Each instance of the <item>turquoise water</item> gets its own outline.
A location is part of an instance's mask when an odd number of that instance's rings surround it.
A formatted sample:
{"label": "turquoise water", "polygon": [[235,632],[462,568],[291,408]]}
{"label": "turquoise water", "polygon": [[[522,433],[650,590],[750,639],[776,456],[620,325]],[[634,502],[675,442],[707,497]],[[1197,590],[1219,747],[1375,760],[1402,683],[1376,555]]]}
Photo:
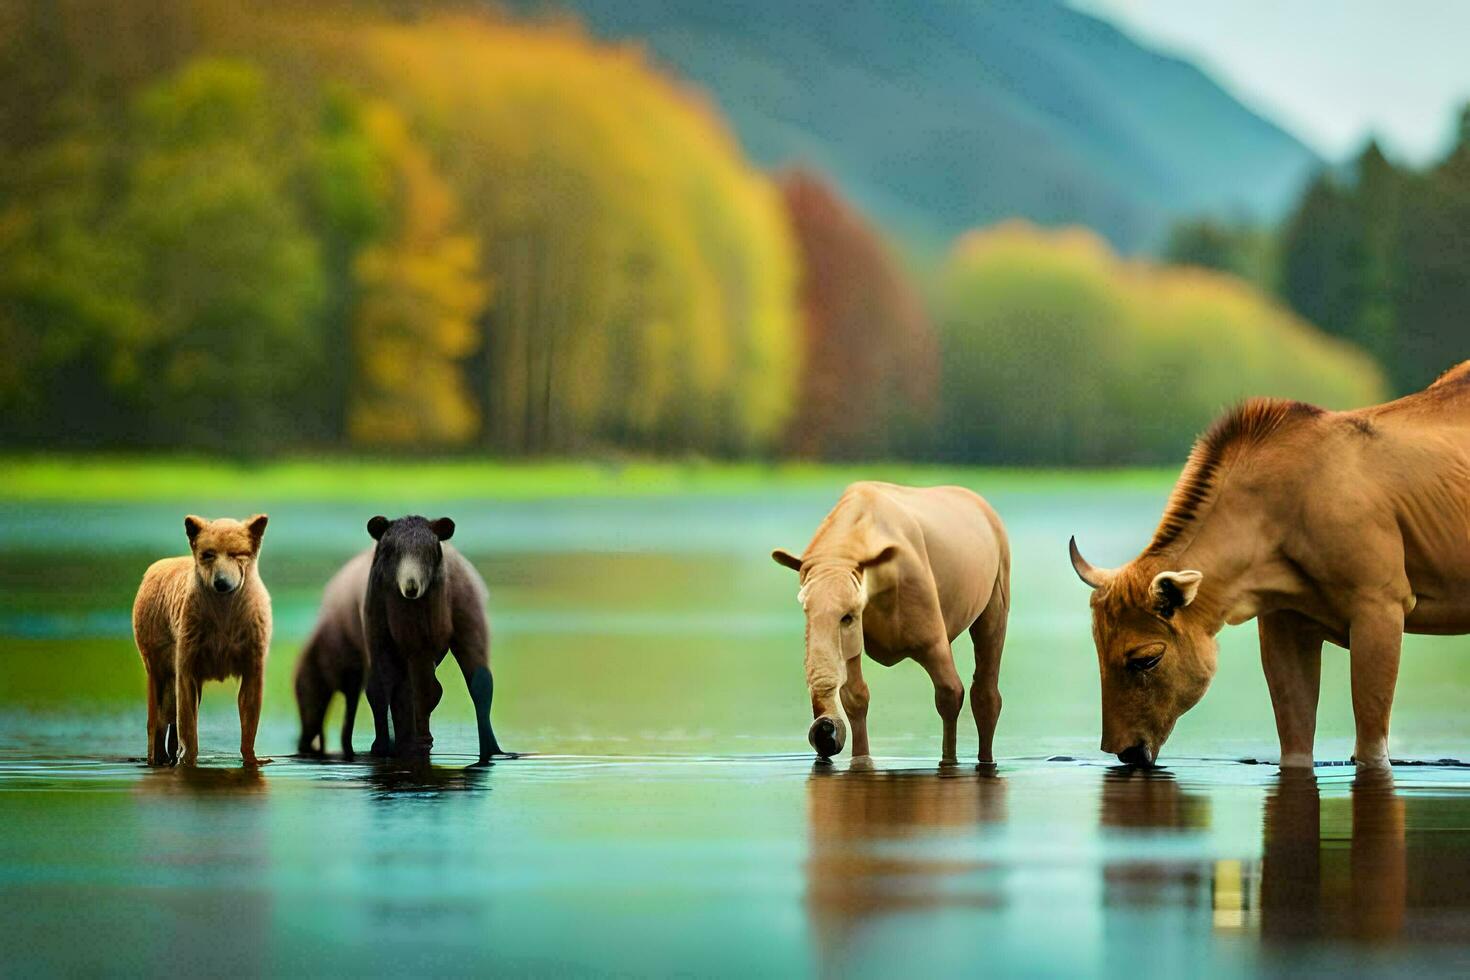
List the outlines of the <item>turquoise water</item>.
{"label": "turquoise water", "polygon": [[[1106,489],[1079,481],[1076,491],[992,495],[1013,536],[1015,609],[1001,679],[1005,702],[994,770],[937,770],[938,726],[926,677],[913,665],[869,670],[876,772],[813,764],[803,738],[808,723],[794,577],[765,557],[773,545],[799,548],[837,492],[541,503],[376,501],[365,507],[270,501],[0,508],[0,922],[5,973],[161,971],[240,974],[504,971],[545,974],[854,975],[1009,973],[1087,975],[1278,969],[1465,969],[1470,957],[1470,769],[1402,765],[1388,784],[1324,763],[1314,779],[1281,780],[1274,766],[1237,762],[1274,756],[1274,731],[1251,628],[1228,631],[1215,688],[1181,723],[1157,774],[1124,773],[1097,751],[1096,667],[1087,632],[1086,597],[1064,557],[1071,532],[1098,563],[1121,561],[1149,532],[1168,488]],[[449,666],[431,770],[296,759],[290,670],[326,577],[366,541],[365,517],[412,508],[455,517],[458,542],[490,583],[497,733],[526,757],[467,772],[475,737],[468,697]],[[183,512],[240,513],[265,507],[273,514],[262,565],[278,620],[259,749],[277,760],[257,774],[239,770],[232,688],[210,687],[201,719],[203,769],[151,772],[136,762],[145,747],[141,668],[128,636],[127,611],[140,573],[152,558],[181,550]],[[1460,637],[1410,641],[1395,713],[1394,755],[1422,759],[1470,756],[1462,707],[1470,660]],[[1326,659],[1318,757],[1344,759],[1352,741],[1345,656]],[[975,733],[963,717],[960,756],[974,753]],[[956,646],[962,676],[972,663],[964,640]]]}

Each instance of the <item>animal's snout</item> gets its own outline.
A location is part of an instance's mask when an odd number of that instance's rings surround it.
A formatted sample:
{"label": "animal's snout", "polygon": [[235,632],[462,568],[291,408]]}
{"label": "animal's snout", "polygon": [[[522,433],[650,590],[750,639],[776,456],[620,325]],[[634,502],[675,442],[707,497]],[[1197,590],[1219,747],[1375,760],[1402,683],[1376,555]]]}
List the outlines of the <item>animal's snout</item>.
{"label": "animal's snout", "polygon": [[413,599],[419,596],[420,591],[420,587],[417,581],[411,579],[406,581],[402,585],[402,593],[406,598]]}
{"label": "animal's snout", "polygon": [[841,719],[824,716],[816,719],[809,728],[808,739],[809,743],[817,754],[824,759],[833,757],[841,751],[845,743],[846,727]]}
{"label": "animal's snout", "polygon": [[1131,766],[1142,767],[1152,766],[1154,759],[1153,752],[1145,743],[1139,742],[1116,754],[1121,763]]}
{"label": "animal's snout", "polygon": [[213,580],[213,586],[216,591],[220,593],[227,593],[233,590],[235,584],[226,577],[222,576],[216,576]]}

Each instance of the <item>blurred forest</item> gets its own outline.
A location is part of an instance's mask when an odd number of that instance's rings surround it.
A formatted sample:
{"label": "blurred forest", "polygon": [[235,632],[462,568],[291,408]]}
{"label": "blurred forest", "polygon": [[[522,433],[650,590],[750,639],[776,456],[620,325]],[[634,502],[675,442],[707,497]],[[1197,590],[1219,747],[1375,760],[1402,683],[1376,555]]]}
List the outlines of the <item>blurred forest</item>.
{"label": "blurred forest", "polygon": [[1205,266],[1241,275],[1274,292],[1305,319],[1369,352],[1387,373],[1391,389],[1400,394],[1424,387],[1450,366],[1470,356],[1470,184],[1470,108],[1460,113],[1455,140],[1443,158],[1419,170],[1395,163],[1371,140],[1349,165],[1323,170],[1311,181],[1279,231],[1249,223],[1200,219],[1176,225],[1165,252],[1170,261]]}
{"label": "blurred forest", "polygon": [[829,175],[811,166],[767,172],[750,162],[713,97],[681,80],[637,45],[597,40],[569,18],[517,16],[480,5],[236,4],[218,0],[0,5],[0,363],[0,444],[19,449],[185,450],[247,456],[343,449],[571,456],[606,453],[1091,464],[1175,459],[1214,412],[1244,395],[1281,395],[1347,408],[1419,385],[1464,356],[1470,213],[1470,115],[1449,158],[1423,173],[1395,166],[1371,146],[1350,172],[1323,171],[1280,229],[1203,217],[1177,226],[1159,262],[1119,255],[1096,233],[1008,222],[964,233],[942,255],[885,234]]}

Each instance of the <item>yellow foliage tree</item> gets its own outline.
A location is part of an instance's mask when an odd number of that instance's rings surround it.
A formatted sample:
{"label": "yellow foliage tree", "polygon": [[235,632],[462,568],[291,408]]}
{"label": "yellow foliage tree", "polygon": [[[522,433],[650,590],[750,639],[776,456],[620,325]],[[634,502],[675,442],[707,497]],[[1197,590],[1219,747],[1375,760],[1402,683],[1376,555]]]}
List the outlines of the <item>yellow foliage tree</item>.
{"label": "yellow foliage tree", "polygon": [[1093,233],[1075,228],[1050,233],[1019,221],[967,235],[954,246],[941,278],[943,450],[954,458],[1011,462],[1143,462],[1179,455],[1214,414],[1241,398],[1258,395],[1295,398],[1338,409],[1381,401],[1386,389],[1382,373],[1363,351],[1323,334],[1241,280],[1222,273],[1123,260]]}
{"label": "yellow foliage tree", "polygon": [[572,450],[598,444],[740,453],[765,448],[777,437],[790,410],[800,354],[794,322],[795,256],[779,199],[767,180],[747,165],[729,135],[703,103],[651,69],[638,51],[596,43],[569,26],[534,26],[465,13],[430,14],[410,21],[365,18],[359,13],[345,20],[318,13],[287,21],[291,39],[304,40],[320,63],[391,102],[422,135],[463,206],[464,225],[480,239],[480,273],[495,284],[494,301],[486,311],[487,373],[473,382],[485,395],[487,442],[500,449],[534,452]]}
{"label": "yellow foliage tree", "polygon": [[480,344],[477,320],[489,293],[480,275],[479,245],[475,237],[457,230],[456,204],[450,187],[436,172],[426,151],[413,139],[402,116],[388,104],[370,103],[362,110],[361,121],[367,139],[380,155],[391,183],[393,226],[384,237],[364,247],[355,258],[353,272],[359,290],[352,325],[352,353],[356,366],[352,384],[349,434],[355,443],[387,446],[454,445],[473,439],[479,429],[479,413],[461,364]]}

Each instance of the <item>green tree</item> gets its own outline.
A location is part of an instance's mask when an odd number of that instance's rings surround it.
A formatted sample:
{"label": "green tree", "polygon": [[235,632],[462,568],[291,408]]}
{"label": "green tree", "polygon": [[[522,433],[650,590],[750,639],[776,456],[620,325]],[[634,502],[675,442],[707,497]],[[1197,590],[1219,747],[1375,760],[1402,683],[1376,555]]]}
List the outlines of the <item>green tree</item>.
{"label": "green tree", "polygon": [[1274,235],[1268,230],[1246,221],[1230,222],[1210,217],[1183,220],[1172,227],[1162,255],[1163,259],[1171,264],[1193,266],[1229,273],[1253,283],[1263,289],[1274,289],[1276,260]]}
{"label": "green tree", "polygon": [[1452,365],[1470,356],[1470,232],[1470,109],[1469,104],[1461,112],[1456,141],[1444,160],[1411,187],[1400,224],[1399,255],[1394,297],[1397,329],[1395,355],[1390,364],[1397,387],[1404,391],[1422,387]]}
{"label": "green tree", "polygon": [[145,256],[138,289],[150,312],[146,333],[136,346],[137,369],[127,378],[149,404],[154,432],[195,445],[252,452],[300,439],[298,410],[325,358],[314,323],[324,290],[319,251],[288,191],[290,152],[278,144],[265,79],[256,67],[241,61],[201,59],[142,91],[133,104],[135,141],[127,191],[119,209],[118,232]]}
{"label": "green tree", "polygon": [[1365,147],[1346,181],[1323,173],[1312,183],[1282,233],[1281,294],[1297,310],[1329,331],[1362,346],[1384,365],[1398,393],[1419,389],[1466,356],[1464,310],[1470,294],[1464,273],[1470,252],[1464,232],[1470,216],[1470,120],[1462,114],[1459,138],[1443,161],[1421,173],[1393,164],[1373,141]]}
{"label": "green tree", "polygon": [[1349,192],[1325,171],[1313,180],[1282,232],[1282,258],[1281,291],[1286,301],[1304,317],[1329,332],[1342,336],[1349,336],[1357,317],[1357,289],[1353,270],[1356,228]]}
{"label": "green tree", "polygon": [[1382,398],[1382,375],[1362,351],[1327,336],[1277,306],[1240,279],[1197,268],[1159,267],[1121,260],[1093,233],[1076,230],[1045,232],[1020,222],[966,236],[955,246],[940,278],[939,321],[942,349],[941,432],[945,454],[959,460],[1016,463],[1091,463],[1150,462],[1176,458],[1216,413],[1232,402],[1254,394],[1293,397],[1335,408],[1367,404]]}

